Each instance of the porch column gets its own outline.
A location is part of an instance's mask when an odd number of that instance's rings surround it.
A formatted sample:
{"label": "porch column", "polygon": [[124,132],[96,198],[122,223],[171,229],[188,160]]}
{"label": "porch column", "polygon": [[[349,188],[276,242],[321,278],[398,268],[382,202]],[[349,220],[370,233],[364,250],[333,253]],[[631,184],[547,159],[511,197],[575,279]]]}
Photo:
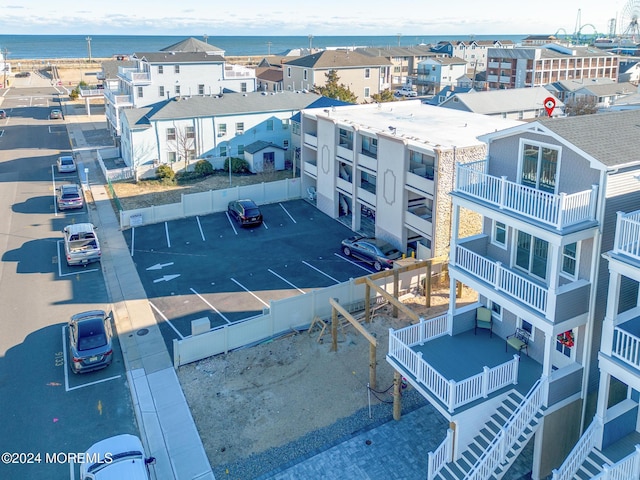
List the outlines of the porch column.
{"label": "porch column", "polygon": [[554,244],[549,243],[549,253],[548,258],[550,263],[549,264],[548,274],[550,279],[549,284],[545,317],[550,320],[554,320],[557,298],[557,292],[559,275],[559,271],[561,263],[561,259],[562,247]]}
{"label": "porch column", "polygon": [[[600,375],[598,395],[598,400],[596,410],[596,421],[598,418],[603,426],[605,422],[611,381],[611,375],[604,370],[600,370]],[[602,444],[603,436],[601,432],[596,442],[596,447],[600,449],[602,448]]]}
{"label": "porch column", "polygon": [[603,322],[601,346],[600,348],[603,354],[611,357],[613,344],[613,334],[615,326],[615,320],[618,311],[620,298],[621,275],[619,273],[609,270],[609,282],[605,317]]}
{"label": "porch column", "polygon": [[90,99],[89,97],[85,97],[85,103],[88,117],[89,116],[91,115],[90,108]]}
{"label": "porch column", "polygon": [[543,371],[542,375],[550,378],[552,371],[552,356],[555,345],[555,336],[553,332],[547,333],[545,331],[545,346],[544,350]]}

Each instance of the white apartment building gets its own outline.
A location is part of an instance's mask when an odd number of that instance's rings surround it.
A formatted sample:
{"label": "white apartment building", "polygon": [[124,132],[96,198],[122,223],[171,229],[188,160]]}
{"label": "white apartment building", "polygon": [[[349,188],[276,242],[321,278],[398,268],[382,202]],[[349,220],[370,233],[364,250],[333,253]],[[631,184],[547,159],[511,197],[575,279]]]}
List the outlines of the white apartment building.
{"label": "white apartment building", "polygon": [[119,119],[123,109],[142,107],[175,97],[207,96],[218,95],[225,92],[254,92],[256,88],[255,70],[241,66],[228,64],[223,56],[224,52],[213,46],[193,39],[189,39],[159,52],[136,53],[131,56],[134,66],[119,66],[116,78],[105,78],[104,84],[105,110],[109,128],[116,137],[120,135]]}
{"label": "white apartment building", "polygon": [[[608,355],[607,378],[600,381],[599,417],[613,420],[608,431],[610,440],[638,431],[638,352],[640,341],[633,337],[638,309],[638,274],[620,262],[613,268],[611,285],[601,256],[615,245],[617,252],[636,262],[637,258],[620,251],[626,248],[638,255],[638,217],[621,215],[632,229],[630,234],[616,233],[616,212],[640,201],[640,163],[635,146],[640,111],[539,120],[480,136],[488,145],[487,157],[476,162],[457,163],[452,198],[452,229],[449,271],[452,292],[459,283],[478,293],[477,304],[458,306],[452,295],[448,313],[390,333],[388,360],[452,425],[441,446],[429,456],[429,479],[452,478],[510,478],[509,467],[528,444],[533,447],[532,479],[546,478],[557,468],[554,479],[595,478],[597,469],[587,476],[573,477],[594,434],[570,453],[582,429],[596,410],[592,394],[598,386],[598,357],[602,369]],[[482,233],[469,235],[467,221],[470,212],[482,217]],[[613,375],[628,386],[621,394],[608,396]],[[605,309],[607,296],[621,299]],[[460,352],[455,363],[450,361],[452,352]],[[601,478],[639,478],[625,475]],[[602,332],[603,352],[598,356]]]}
{"label": "white apartment building", "polygon": [[[454,164],[482,160],[486,155],[486,144],[476,139],[479,135],[519,124],[520,122],[440,108],[423,104],[417,100],[399,102],[305,110],[301,112],[301,158],[303,188],[312,191],[318,209],[333,218],[339,219],[357,232],[369,227],[364,212],[375,211],[375,221],[371,232],[406,252],[408,243],[419,252],[420,258],[430,258],[447,252],[449,246],[451,201],[449,194],[453,186]],[[469,228],[479,230],[480,222],[478,218],[469,221]]]}

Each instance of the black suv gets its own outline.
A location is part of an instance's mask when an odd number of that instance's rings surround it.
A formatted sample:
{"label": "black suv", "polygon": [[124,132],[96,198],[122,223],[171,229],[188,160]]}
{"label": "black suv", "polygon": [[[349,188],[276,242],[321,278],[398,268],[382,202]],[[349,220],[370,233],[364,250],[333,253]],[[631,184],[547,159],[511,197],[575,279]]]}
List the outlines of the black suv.
{"label": "black suv", "polygon": [[228,214],[237,222],[242,226],[248,226],[261,225],[263,218],[258,206],[251,200],[247,199],[233,201],[228,203]]}

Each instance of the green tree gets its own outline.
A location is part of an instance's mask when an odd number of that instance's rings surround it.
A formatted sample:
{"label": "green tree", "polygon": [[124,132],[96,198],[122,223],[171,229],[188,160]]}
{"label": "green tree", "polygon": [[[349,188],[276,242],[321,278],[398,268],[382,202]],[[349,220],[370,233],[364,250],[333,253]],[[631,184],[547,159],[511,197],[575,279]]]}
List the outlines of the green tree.
{"label": "green tree", "polygon": [[324,86],[320,86],[314,85],[314,92],[323,96],[351,103],[357,103],[357,97],[348,87],[343,84],[339,83],[340,78],[339,77],[336,70],[331,70],[325,74],[326,82]]}
{"label": "green tree", "polygon": [[381,103],[390,102],[396,101],[397,99],[394,95],[394,93],[389,89],[387,89],[379,93],[371,95],[372,100],[377,103]]}

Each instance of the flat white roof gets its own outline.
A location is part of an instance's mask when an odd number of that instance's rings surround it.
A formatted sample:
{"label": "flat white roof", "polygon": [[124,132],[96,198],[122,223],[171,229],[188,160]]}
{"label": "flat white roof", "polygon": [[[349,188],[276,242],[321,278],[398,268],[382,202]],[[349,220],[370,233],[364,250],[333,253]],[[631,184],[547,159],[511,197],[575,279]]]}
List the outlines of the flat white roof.
{"label": "flat white roof", "polygon": [[392,135],[395,128],[395,136],[406,139],[409,143],[426,144],[432,148],[437,147],[444,148],[473,146],[485,144],[477,139],[478,136],[513,127],[524,122],[520,121],[466,112],[424,104],[419,100],[405,100],[385,103],[334,107],[326,109],[314,109],[302,110],[306,114],[318,117],[329,117],[340,125],[346,124],[371,133],[381,133]]}

